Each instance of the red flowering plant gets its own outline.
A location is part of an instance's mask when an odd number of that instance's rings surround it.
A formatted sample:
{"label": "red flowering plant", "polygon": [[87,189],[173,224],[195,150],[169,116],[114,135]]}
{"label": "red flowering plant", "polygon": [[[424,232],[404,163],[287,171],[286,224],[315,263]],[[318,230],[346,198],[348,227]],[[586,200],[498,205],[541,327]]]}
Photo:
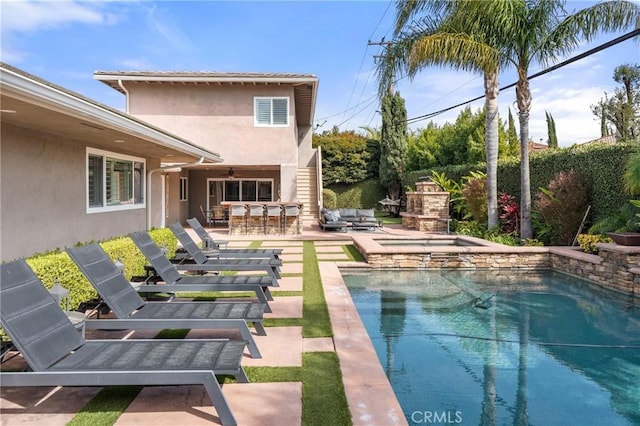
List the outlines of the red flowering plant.
{"label": "red flowering plant", "polygon": [[516,232],[518,235],[520,231],[520,211],[519,206],[512,195],[505,193],[501,193],[498,198],[498,206],[500,213],[499,220],[500,218],[500,227],[503,232],[508,234]]}

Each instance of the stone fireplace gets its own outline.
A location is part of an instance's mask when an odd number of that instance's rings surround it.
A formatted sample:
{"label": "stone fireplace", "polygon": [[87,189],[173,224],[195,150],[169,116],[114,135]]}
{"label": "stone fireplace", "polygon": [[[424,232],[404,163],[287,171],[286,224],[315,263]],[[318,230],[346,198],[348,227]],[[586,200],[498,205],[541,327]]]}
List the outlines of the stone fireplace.
{"label": "stone fireplace", "polygon": [[448,233],[450,216],[449,215],[449,192],[444,191],[434,182],[427,178],[421,178],[416,184],[416,192],[406,192],[406,212],[401,212],[402,222],[404,228],[433,233]]}

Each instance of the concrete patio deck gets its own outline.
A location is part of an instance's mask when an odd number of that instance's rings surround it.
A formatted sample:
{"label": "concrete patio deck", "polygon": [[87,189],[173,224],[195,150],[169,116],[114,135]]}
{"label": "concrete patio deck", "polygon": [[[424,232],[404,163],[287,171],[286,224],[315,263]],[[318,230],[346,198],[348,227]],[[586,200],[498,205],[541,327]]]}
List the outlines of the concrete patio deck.
{"label": "concrete patio deck", "polygon": [[[229,247],[246,247],[252,240],[263,240],[262,247],[283,247],[283,263],[282,273],[287,275],[280,280],[281,287],[274,289],[273,313],[266,314],[265,318],[302,318],[302,296],[278,296],[277,291],[302,291],[302,240],[313,240],[315,244],[325,296],[334,333],[333,338],[303,339],[301,326],[267,327],[267,336],[254,336],[264,358],[252,360],[246,352],[243,366],[301,366],[303,352],[328,351],[337,353],[342,371],[344,388],[354,425],[403,425],[407,423],[339,272],[338,263],[350,260],[340,246],[351,242],[351,233],[322,232],[316,227],[304,230],[301,236],[228,236],[220,229],[208,229],[220,239],[231,240]],[[138,425],[143,424],[166,425],[182,424],[187,425],[220,424],[219,419],[202,386],[145,387],[117,420],[116,425]],[[0,394],[0,425],[63,425],[69,422],[83,406],[100,391],[95,388],[2,388]],[[223,392],[239,425],[264,426],[300,425],[302,413],[302,383],[268,383],[224,384]],[[98,332],[93,330],[87,337],[122,338],[131,333],[127,331]],[[400,227],[388,226],[375,232],[401,235],[416,234]],[[205,330],[192,330],[187,337],[213,337],[212,333]],[[154,336],[156,332],[143,330],[134,333],[127,338]],[[14,365],[23,361],[18,357],[11,361]]]}

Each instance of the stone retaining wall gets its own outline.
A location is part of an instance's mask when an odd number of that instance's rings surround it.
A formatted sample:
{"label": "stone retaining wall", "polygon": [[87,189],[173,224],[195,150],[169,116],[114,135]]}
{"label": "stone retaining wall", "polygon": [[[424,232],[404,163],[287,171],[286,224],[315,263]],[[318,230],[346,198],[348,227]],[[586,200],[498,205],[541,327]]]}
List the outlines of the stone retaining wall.
{"label": "stone retaining wall", "polygon": [[486,242],[486,246],[466,247],[453,247],[436,246],[428,248],[383,246],[370,237],[358,238],[354,237],[354,245],[363,255],[369,266],[375,268],[411,268],[428,269],[451,268],[480,269],[545,269],[549,268],[586,279],[608,288],[634,295],[640,296],[640,247],[630,247],[604,243],[598,244],[599,255],[586,254],[576,248],[566,247],[512,247]]}
{"label": "stone retaining wall", "polygon": [[409,254],[405,253],[391,254],[370,254],[365,256],[367,263],[375,268],[460,268],[473,269],[477,268],[486,269],[512,268],[531,269],[546,269],[550,267],[548,253],[533,253],[513,254],[496,253],[492,254],[484,253],[457,253],[435,252],[423,254]]}
{"label": "stone retaining wall", "polygon": [[553,269],[581,277],[593,281],[605,287],[640,296],[640,247],[622,246],[606,243],[598,244],[599,255],[591,255],[576,251],[565,250],[550,248],[550,264]]}

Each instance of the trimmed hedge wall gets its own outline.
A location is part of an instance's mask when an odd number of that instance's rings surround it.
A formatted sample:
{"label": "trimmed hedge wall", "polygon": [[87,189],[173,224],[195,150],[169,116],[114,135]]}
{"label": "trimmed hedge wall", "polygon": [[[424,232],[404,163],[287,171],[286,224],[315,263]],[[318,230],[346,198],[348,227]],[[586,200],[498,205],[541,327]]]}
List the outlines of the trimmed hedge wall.
{"label": "trimmed hedge wall", "polygon": [[[530,173],[532,200],[540,187],[547,187],[550,181],[561,171],[567,172],[573,169],[579,173],[586,183],[591,212],[590,216],[592,220],[615,214],[622,206],[630,200],[630,196],[624,192],[623,179],[625,164],[630,155],[640,151],[640,145],[631,143],[604,144],[594,143],[532,153],[530,157]],[[520,194],[520,164],[518,158],[498,162],[498,191],[514,195],[519,202]],[[459,165],[433,169],[439,172],[444,172],[447,177],[458,182],[472,171],[487,169],[484,162],[473,165]],[[413,187],[420,176],[431,176],[431,169],[407,173],[404,184]]]}
{"label": "trimmed hedge wall", "polygon": [[[25,259],[48,290],[52,287],[56,278],[60,281],[61,285],[69,290],[69,305],[71,310],[76,309],[82,303],[97,298],[97,292],[70,258],[66,252],[57,251],[38,255]],[[119,237],[99,243],[113,261],[119,257],[125,266],[125,274],[129,280],[134,275],[144,275],[144,266],[147,262],[144,256],[138,249],[134,242],[129,237]],[[177,239],[168,227],[149,231],[152,238],[159,246],[167,248],[171,257],[175,254],[177,246]]]}
{"label": "trimmed hedge wall", "polygon": [[336,208],[378,208],[378,201],[385,199],[385,188],[380,185],[376,179],[370,179],[354,184],[347,184],[333,185],[329,188],[337,194]]}

